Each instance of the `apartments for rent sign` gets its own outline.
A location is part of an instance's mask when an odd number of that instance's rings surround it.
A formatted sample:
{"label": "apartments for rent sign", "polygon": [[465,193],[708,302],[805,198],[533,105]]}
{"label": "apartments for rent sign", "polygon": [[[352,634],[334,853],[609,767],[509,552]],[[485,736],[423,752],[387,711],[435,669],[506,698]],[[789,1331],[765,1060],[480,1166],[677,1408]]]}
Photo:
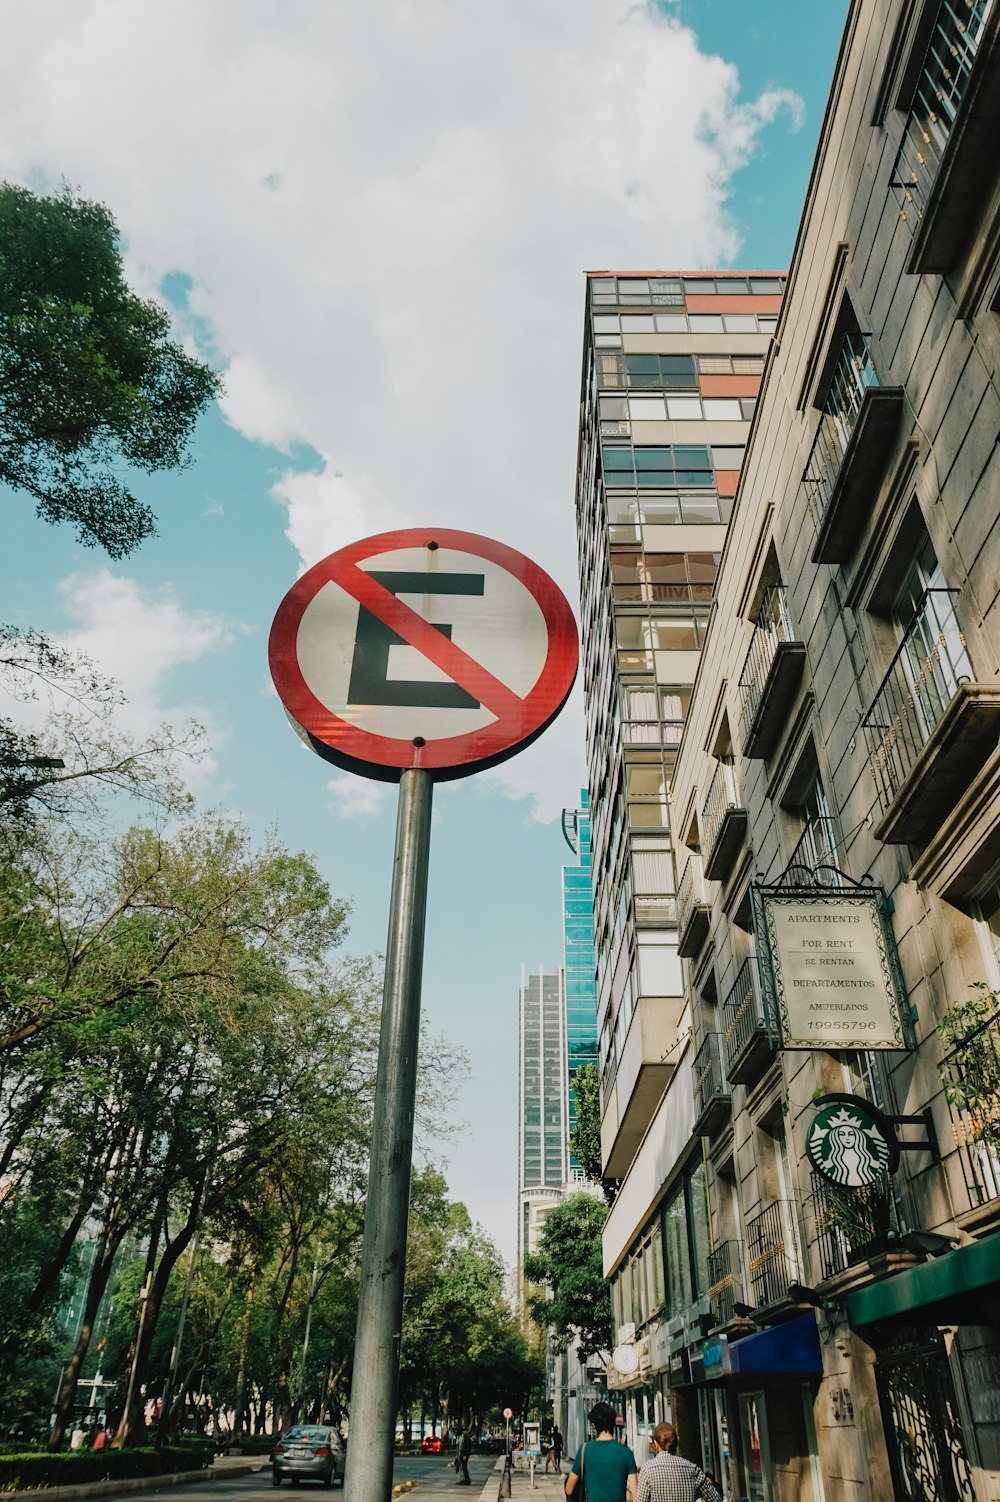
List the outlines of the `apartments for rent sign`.
{"label": "apartments for rent sign", "polygon": [[886,930],[883,893],[877,888],[848,893],[785,894],[775,889],[757,890],[764,917],[776,1005],[781,1021],[781,1046],[794,1049],[906,1049],[901,1017],[901,1003],[888,946],[894,942]]}

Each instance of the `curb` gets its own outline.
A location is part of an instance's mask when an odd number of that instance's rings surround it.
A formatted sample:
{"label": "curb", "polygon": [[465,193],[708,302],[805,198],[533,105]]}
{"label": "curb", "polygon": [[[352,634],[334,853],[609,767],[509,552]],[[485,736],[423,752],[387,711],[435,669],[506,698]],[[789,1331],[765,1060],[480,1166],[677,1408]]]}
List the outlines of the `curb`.
{"label": "curb", "polygon": [[86,1499],[110,1497],[157,1490],[164,1488],[243,1476],[264,1468],[263,1464],[256,1460],[243,1465],[229,1466],[219,1470],[205,1469],[134,1478],[101,1481],[70,1486],[24,1489],[0,1493],[3,1502],[37,1502],[41,1499],[50,1499],[54,1502],[86,1502]]}

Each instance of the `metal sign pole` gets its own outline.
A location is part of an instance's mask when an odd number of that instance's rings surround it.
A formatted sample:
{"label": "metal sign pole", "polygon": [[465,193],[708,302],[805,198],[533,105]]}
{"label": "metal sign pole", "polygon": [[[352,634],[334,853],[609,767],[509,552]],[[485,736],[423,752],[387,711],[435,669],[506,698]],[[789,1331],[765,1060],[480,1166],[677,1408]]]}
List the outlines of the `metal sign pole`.
{"label": "metal sign pole", "polygon": [[378,1064],[351,1397],[344,1495],[351,1499],[389,1502],[392,1478],[410,1184],[433,783],[429,771],[411,768],[401,772]]}

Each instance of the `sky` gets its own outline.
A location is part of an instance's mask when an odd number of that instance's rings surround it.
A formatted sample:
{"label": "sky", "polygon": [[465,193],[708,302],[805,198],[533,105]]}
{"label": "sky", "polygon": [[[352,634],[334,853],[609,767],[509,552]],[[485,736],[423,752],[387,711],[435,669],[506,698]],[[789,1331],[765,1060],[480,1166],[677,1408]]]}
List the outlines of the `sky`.
{"label": "sky", "polygon": [[[142,479],[139,492],[159,516],[159,535],[118,563],[35,518],[29,498],[7,493],[0,565],[0,619],[44,630],[87,652],[126,689],[123,723],[139,733],[193,715],[207,728],[211,752],[191,780],[201,804],[238,811],[259,834],[276,823],[288,844],[314,852],[335,893],[352,899],[350,952],[384,949],[396,789],[335,770],[300,747],[267,676],[266,641],[274,610],[298,574],[340,545],[393,527],[432,524],[481,532],[528,554],[554,577],[577,608],[573,493],[585,269],[784,268],[789,261],[848,4],[758,0],[296,0],[40,0],[4,8],[0,68],[0,177],[46,192],[64,180],[115,213],[132,286],[170,306],[177,336],[224,374],[225,395],[198,426],[188,471]],[[456,1131],[447,1143],[422,1147],[510,1260],[516,1235],[517,1004],[520,967],[561,963],[560,809],[576,805],[585,774],[580,692],[536,745],[501,767],[436,789],[423,997],[429,1026],[468,1055],[448,1082]]]}

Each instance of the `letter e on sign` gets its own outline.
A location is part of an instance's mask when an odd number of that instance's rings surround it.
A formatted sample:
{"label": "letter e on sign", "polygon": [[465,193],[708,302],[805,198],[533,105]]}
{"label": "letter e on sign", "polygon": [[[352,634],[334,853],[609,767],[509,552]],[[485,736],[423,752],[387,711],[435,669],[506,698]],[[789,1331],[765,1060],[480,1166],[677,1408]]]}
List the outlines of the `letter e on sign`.
{"label": "letter e on sign", "polygon": [[274,685],[296,730],[321,757],[348,770],[385,781],[397,781],[406,768],[424,768],[438,781],[468,775],[516,754],[538,736],[557,715],[572,688],[578,665],[578,635],[570,606],[553,580],[528,558],[501,543],[462,531],[427,528],[390,532],[356,542],[315,564],[288,592],[275,615],[269,642],[269,662]]}

